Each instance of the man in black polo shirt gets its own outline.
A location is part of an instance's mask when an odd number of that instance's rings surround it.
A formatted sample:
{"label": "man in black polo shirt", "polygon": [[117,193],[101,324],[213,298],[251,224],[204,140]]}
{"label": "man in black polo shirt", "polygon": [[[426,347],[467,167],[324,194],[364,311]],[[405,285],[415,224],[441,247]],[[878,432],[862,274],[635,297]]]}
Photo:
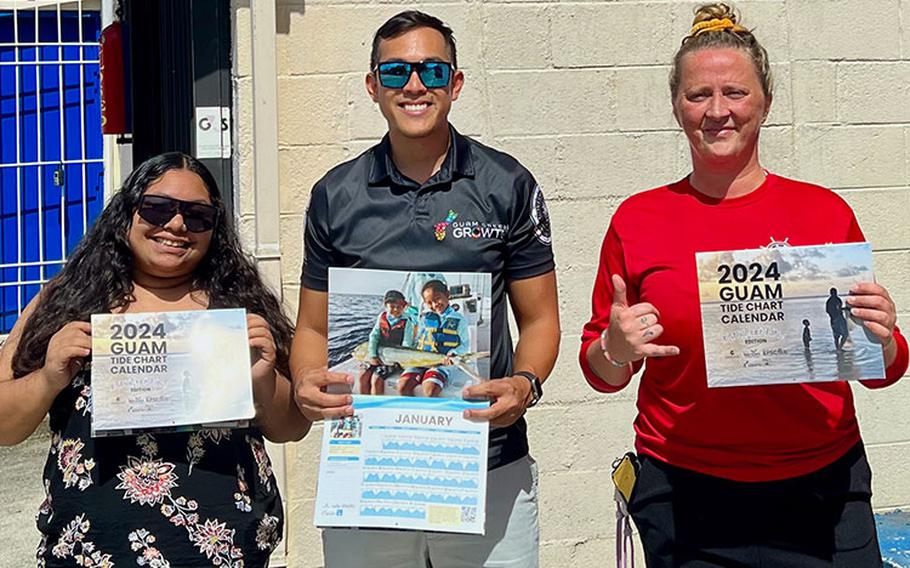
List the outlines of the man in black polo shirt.
{"label": "man in black polo shirt", "polygon": [[[493,402],[489,409],[470,411],[468,418],[491,422],[486,536],[398,531],[327,529],[323,535],[326,568],[374,567],[447,567],[486,566],[532,568],[538,566],[537,471],[528,453],[524,412],[541,397],[540,384],[552,369],[558,352],[559,332],[556,285],[549,221],[543,196],[532,175],[514,159],[459,134],[447,121],[448,114],[464,83],[464,74],[457,69],[455,45],[451,30],[439,20],[422,12],[408,11],[394,16],[375,33],[366,88],[388,122],[389,132],[379,144],[358,157],[331,170],[314,186],[306,215],[305,252],[297,327],[291,358],[297,404],[310,420],[352,415],[352,396],[325,392],[331,384],[353,385],[354,377],[326,371],[328,266],[435,272],[486,272],[492,274],[491,375],[495,380],[465,389],[466,398],[489,397]],[[508,295],[520,337],[513,354],[506,309]]]}

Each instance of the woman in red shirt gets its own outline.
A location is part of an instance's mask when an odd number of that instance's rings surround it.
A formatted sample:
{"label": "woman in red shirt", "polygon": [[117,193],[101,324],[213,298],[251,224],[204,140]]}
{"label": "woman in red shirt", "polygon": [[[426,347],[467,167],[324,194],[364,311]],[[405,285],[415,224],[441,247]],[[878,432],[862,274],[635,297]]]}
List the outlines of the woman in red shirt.
{"label": "woman in red shirt", "polygon": [[[693,172],[681,181],[630,197],[617,210],[604,240],[593,296],[593,314],[583,331],[580,362],[589,384],[600,392],[618,392],[644,364],[637,401],[636,446],[642,466],[628,507],[639,529],[649,567],[720,566],[868,567],[881,565],[871,508],[871,476],[860,437],[850,385],[843,381],[713,389],[707,388],[695,252],[865,241],[851,208],[836,194],[824,188],[776,176],[761,167],[758,157],[759,134],[772,102],[772,84],[767,53],[726,4],[710,4],[698,9],[693,27],[674,59],[670,82],[674,115],[689,139]],[[852,315],[882,342],[886,377],[861,383],[870,389],[894,384],[908,367],[908,346],[896,326],[896,308],[886,289],[872,282],[854,285],[846,299]]]}

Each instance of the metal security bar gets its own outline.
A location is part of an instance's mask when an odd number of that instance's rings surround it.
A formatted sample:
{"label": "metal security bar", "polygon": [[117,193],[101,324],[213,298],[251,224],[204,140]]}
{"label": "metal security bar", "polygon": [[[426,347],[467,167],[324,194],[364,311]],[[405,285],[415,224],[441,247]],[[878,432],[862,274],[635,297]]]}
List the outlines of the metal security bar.
{"label": "metal security bar", "polygon": [[59,271],[66,259],[103,206],[103,141],[100,118],[99,51],[100,11],[84,9],[82,1],[0,0],[0,335],[8,332],[23,309],[44,283]]}

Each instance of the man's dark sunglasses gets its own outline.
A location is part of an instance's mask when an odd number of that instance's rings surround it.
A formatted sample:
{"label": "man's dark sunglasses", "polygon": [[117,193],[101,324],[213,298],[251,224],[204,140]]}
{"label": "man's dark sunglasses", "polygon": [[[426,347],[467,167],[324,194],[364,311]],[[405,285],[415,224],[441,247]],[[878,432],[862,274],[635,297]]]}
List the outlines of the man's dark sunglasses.
{"label": "man's dark sunglasses", "polygon": [[381,62],[376,69],[380,83],[384,88],[401,89],[408,83],[413,72],[416,71],[421,82],[427,89],[442,88],[448,86],[452,72],[452,67],[450,63],[441,61],[424,61],[415,63],[402,61]]}
{"label": "man's dark sunglasses", "polygon": [[140,199],[137,212],[140,217],[151,224],[160,227],[164,226],[180,212],[184,225],[189,232],[198,233],[211,230],[215,227],[219,212],[217,208],[209,204],[185,201],[159,195],[143,194]]}

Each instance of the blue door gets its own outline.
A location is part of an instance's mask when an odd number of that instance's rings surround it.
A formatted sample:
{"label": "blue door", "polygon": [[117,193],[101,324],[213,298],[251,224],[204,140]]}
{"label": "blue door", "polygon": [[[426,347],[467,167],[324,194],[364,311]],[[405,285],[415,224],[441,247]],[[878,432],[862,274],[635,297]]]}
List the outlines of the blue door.
{"label": "blue door", "polygon": [[[8,333],[23,308],[46,281],[59,271],[67,257],[103,207],[103,143],[100,114],[99,55],[100,13],[96,11],[49,9],[0,10],[0,334]],[[64,4],[78,8],[79,2]]]}

